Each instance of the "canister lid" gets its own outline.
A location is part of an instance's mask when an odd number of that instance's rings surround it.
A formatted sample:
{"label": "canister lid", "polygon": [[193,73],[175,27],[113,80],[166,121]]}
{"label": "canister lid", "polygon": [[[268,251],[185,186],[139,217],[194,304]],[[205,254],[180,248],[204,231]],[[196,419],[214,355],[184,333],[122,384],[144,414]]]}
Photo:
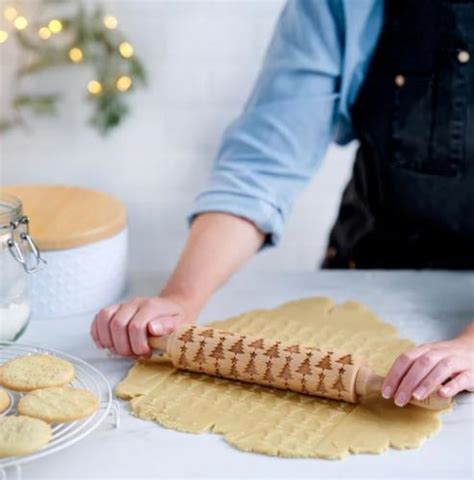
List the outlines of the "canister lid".
{"label": "canister lid", "polygon": [[19,198],[23,204],[23,213],[29,217],[30,223],[30,233],[42,251],[71,248],[95,242],[115,235],[126,227],[126,208],[119,200],[105,193],[75,186],[57,185],[15,185],[0,189]]}

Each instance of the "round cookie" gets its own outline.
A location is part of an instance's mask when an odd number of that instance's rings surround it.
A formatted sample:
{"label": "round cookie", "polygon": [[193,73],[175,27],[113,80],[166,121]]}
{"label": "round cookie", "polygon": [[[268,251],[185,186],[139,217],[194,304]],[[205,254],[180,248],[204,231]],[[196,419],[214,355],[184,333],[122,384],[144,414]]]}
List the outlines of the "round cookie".
{"label": "round cookie", "polygon": [[23,416],[5,416],[0,419],[0,458],[14,456],[31,454],[43,447],[50,441],[52,434],[51,428],[46,422],[36,419]]}
{"label": "round cookie", "polygon": [[11,399],[7,392],[4,389],[0,388],[0,414],[6,411],[10,405],[11,403]]}
{"label": "round cookie", "polygon": [[72,381],[75,375],[74,367],[68,362],[52,355],[40,354],[30,355],[17,357],[7,362],[0,367],[0,385],[15,391],[26,392],[41,388],[45,388],[65,385]]}
{"label": "round cookie", "polygon": [[53,387],[37,390],[29,393],[20,399],[17,408],[19,414],[43,420],[48,423],[63,423],[81,419],[93,414],[98,409],[98,400],[92,393],[87,390],[70,387]]}

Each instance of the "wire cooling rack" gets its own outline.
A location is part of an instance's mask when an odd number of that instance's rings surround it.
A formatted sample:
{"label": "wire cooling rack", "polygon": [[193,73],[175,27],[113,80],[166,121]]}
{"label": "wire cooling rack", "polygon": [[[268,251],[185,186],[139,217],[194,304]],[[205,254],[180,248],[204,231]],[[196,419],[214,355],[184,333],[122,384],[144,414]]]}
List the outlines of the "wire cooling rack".
{"label": "wire cooling rack", "polygon": [[[9,473],[13,473],[18,480],[22,478],[21,465],[55,453],[74,444],[95,430],[108,416],[112,414],[114,427],[119,427],[119,403],[113,399],[110,384],[102,373],[90,364],[79,358],[53,349],[10,342],[0,342],[0,364],[19,356],[33,354],[49,354],[65,360],[73,364],[76,374],[71,386],[87,389],[99,399],[99,408],[94,414],[82,420],[52,426],[53,433],[52,438],[48,444],[40,450],[30,455],[11,457],[0,459],[0,480],[6,480]],[[17,401],[21,398],[21,394],[15,392],[7,391],[11,400],[9,408],[4,412],[0,416],[15,414]]]}

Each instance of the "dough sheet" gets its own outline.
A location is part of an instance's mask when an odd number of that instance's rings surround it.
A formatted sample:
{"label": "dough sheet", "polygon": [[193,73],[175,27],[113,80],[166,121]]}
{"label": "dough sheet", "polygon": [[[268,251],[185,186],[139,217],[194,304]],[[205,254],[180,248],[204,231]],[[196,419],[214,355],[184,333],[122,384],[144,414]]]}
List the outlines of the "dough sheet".
{"label": "dough sheet", "polygon": [[[400,408],[380,398],[372,399],[357,405],[244,383],[176,370],[165,358],[137,362],[116,389],[117,396],[129,400],[133,414],[145,420],[154,421],[165,427],[184,432],[197,433],[211,432],[221,435],[230,444],[241,450],[288,457],[312,457],[339,459],[350,453],[381,453],[391,447],[399,449],[417,448],[440,428],[440,413],[411,406]],[[412,342],[399,338],[394,327],[382,322],[363,305],[352,301],[337,306],[328,298],[308,298],[287,303],[275,309],[252,311],[227,320],[215,322],[209,325],[223,330],[326,349],[350,352],[367,360],[369,366],[377,373],[384,376],[396,357],[411,346]]]}

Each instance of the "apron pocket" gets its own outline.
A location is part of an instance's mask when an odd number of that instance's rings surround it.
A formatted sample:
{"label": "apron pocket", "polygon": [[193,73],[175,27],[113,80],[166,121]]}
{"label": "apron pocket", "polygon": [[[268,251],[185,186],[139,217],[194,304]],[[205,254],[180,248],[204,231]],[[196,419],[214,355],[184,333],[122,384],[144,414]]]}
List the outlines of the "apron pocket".
{"label": "apron pocket", "polygon": [[394,106],[392,124],[392,153],[391,164],[395,167],[405,169],[424,174],[451,177],[460,175],[464,169],[467,99],[467,79],[464,65],[460,64],[457,58],[459,51],[452,49],[442,50],[436,74],[413,74],[399,75],[394,88]]}

